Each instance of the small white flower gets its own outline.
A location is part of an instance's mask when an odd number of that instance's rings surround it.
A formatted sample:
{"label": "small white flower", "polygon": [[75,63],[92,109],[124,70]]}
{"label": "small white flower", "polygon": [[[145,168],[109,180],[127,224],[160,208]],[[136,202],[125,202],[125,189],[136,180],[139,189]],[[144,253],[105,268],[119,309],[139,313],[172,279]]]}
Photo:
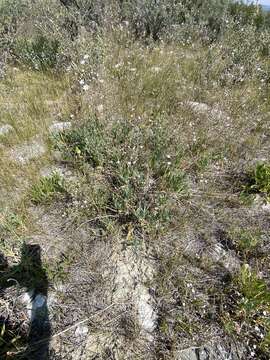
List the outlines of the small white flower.
{"label": "small white flower", "polygon": [[83,60],[85,60],[89,59],[89,55],[87,54],[85,54],[83,58],[85,59]]}
{"label": "small white flower", "polygon": [[88,86],[90,85],[84,84],[86,85],[82,85],[84,86],[82,87],[84,91],[88,91],[90,87]]}
{"label": "small white flower", "polygon": [[80,61],[80,64],[83,65],[87,62],[83,59],[83,60]]}
{"label": "small white flower", "polygon": [[167,161],[167,165],[170,166],[171,164],[170,160],[168,163]]}
{"label": "small white flower", "polygon": [[85,83],[84,79],[80,79],[82,80],[79,80],[79,84],[82,85],[86,84]]}
{"label": "small white flower", "polygon": [[161,68],[157,66],[153,66],[155,67],[152,67],[152,71],[155,73],[159,73],[161,70]]}
{"label": "small white flower", "polygon": [[102,113],[104,108],[102,104],[101,104],[97,106],[97,111],[100,113]]}

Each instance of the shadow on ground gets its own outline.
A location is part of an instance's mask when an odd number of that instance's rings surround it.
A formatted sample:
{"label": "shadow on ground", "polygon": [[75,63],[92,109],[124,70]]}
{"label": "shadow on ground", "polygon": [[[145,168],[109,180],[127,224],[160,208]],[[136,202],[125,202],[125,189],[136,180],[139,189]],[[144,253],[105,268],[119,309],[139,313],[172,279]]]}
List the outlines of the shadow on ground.
{"label": "shadow on ground", "polygon": [[[21,325],[22,319],[20,318],[14,323],[10,312],[15,311],[16,301],[13,301],[13,308],[10,309],[5,316],[0,315],[0,359],[49,360],[49,344],[51,333],[51,329],[49,320],[47,303],[48,283],[46,272],[42,266],[41,257],[41,249],[39,245],[33,245],[23,244],[21,251],[21,259],[19,264],[9,267],[6,259],[1,253],[0,258],[0,300],[9,288],[16,286],[18,295],[21,288],[25,290],[24,298],[27,309],[24,309],[25,313],[28,312],[29,324],[27,331],[23,331]],[[24,346],[24,351],[16,352],[16,347]]]}

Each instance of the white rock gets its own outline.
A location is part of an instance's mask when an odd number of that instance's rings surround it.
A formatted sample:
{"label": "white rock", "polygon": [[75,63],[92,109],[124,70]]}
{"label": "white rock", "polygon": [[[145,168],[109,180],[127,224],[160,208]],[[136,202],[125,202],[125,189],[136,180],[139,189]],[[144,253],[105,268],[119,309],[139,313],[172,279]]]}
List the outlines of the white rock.
{"label": "white rock", "polygon": [[193,110],[196,112],[201,113],[205,113],[209,111],[211,111],[211,107],[208,105],[204,103],[195,102],[191,101],[187,101],[186,104],[188,106]]}
{"label": "white rock", "polygon": [[33,292],[29,291],[31,292],[26,292],[21,295],[20,298],[21,302],[25,305],[27,312],[29,320],[31,318],[32,306],[32,300]]}
{"label": "white rock", "polygon": [[147,332],[151,333],[155,330],[156,326],[157,319],[157,315],[154,310],[151,304],[151,297],[149,293],[145,287],[141,286],[140,285],[140,289],[137,289],[138,294],[139,294],[138,298],[139,298],[137,303],[138,313],[139,322],[144,330]]}
{"label": "white rock", "polygon": [[220,109],[218,105],[215,105],[212,107],[204,103],[195,102],[191,101],[186,101],[188,102],[183,103],[183,105],[187,105],[189,107],[195,112],[199,114],[208,114],[213,118],[217,120],[230,120],[230,118],[227,113]]}
{"label": "white rock", "polygon": [[102,114],[103,112],[104,107],[103,106],[102,104],[101,104],[97,106],[97,110],[99,114]]}
{"label": "white rock", "polygon": [[82,325],[78,325],[75,331],[75,336],[80,337],[87,335],[88,331],[88,327],[86,325],[80,324]]}
{"label": "white rock", "polygon": [[82,85],[84,86],[82,87],[84,91],[88,91],[90,88],[91,87],[87,84],[84,84],[86,85]]}
{"label": "white rock", "polygon": [[6,124],[0,127],[0,136],[2,136],[6,135],[11,132],[15,130],[14,129],[11,125],[7,124]]}
{"label": "white rock", "polygon": [[40,170],[40,173],[41,177],[49,177],[54,175],[55,174],[56,174],[62,178],[67,179],[72,181],[76,181],[77,179],[76,174],[64,166],[48,166],[50,167],[45,167]]}
{"label": "white rock", "polygon": [[262,210],[266,212],[269,212],[270,214],[270,203],[267,203],[262,205]]}
{"label": "white rock", "polygon": [[216,343],[210,344],[212,343],[199,347],[192,347],[178,351],[176,354],[175,359],[180,360],[214,360],[216,359],[221,360],[225,360],[242,359],[241,354],[243,350],[232,345],[230,349],[225,348],[222,344]]}
{"label": "white rock", "polygon": [[179,360],[198,360],[197,354],[196,352],[196,348],[191,347],[191,348],[186,349],[179,351],[176,355],[176,359]]}
{"label": "white rock", "polygon": [[56,122],[58,123],[53,123],[49,128],[49,132],[52,134],[56,134],[64,131],[70,129],[72,124],[70,123],[72,122]]}
{"label": "white rock", "polygon": [[31,160],[36,159],[40,157],[46,153],[46,147],[43,141],[41,140],[36,139],[29,143],[24,143],[15,147],[10,150],[9,155],[12,161],[16,162],[16,163],[24,165],[30,162]]}

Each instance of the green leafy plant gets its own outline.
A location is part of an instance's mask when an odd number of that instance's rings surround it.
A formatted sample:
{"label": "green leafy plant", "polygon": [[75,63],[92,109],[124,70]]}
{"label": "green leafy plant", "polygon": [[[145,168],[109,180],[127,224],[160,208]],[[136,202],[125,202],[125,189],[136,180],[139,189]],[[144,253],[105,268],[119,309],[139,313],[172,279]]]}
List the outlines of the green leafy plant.
{"label": "green leafy plant", "polygon": [[265,195],[267,200],[269,201],[270,197],[270,165],[265,163],[258,163],[254,171],[250,176],[248,185],[246,185],[243,192],[248,194],[253,193],[260,193]]}
{"label": "green leafy plant", "polygon": [[32,202],[36,204],[43,204],[51,202],[57,195],[57,194],[64,193],[65,191],[62,178],[58,173],[54,173],[50,176],[48,176],[40,179],[39,182],[32,186],[30,193],[30,197]]}
{"label": "green leafy plant", "polygon": [[232,239],[234,239],[235,244],[237,249],[241,255],[248,257],[253,255],[256,254],[256,250],[257,250],[261,242],[261,235],[260,231],[250,231],[246,229],[241,228],[237,228],[230,231],[230,235]]}
{"label": "green leafy plant", "polygon": [[266,284],[263,279],[260,279],[255,272],[252,271],[248,265],[244,265],[241,269],[240,273],[237,279],[237,283],[240,291],[244,297],[241,301],[241,307],[245,310],[245,314],[248,316],[253,315],[253,311],[257,311],[266,307],[270,306],[270,293]]}
{"label": "green leafy plant", "polygon": [[260,192],[265,193],[268,197],[270,194],[270,165],[268,164],[258,164],[255,170],[254,177],[255,184],[253,186],[252,184],[252,189],[254,189]]}
{"label": "green leafy plant", "polygon": [[95,119],[91,119],[87,125],[80,128],[74,129],[73,131],[58,135],[55,139],[57,148],[64,153],[65,158],[70,159],[75,159],[75,161],[84,161],[91,164],[94,168],[102,165],[104,160],[104,152],[106,148],[106,140],[104,136],[104,126],[100,123]]}

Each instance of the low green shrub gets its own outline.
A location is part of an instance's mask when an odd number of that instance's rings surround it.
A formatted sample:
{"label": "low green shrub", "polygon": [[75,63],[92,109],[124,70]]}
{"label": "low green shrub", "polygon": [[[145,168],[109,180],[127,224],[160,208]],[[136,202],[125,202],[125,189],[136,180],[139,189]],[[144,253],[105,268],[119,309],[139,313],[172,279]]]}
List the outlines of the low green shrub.
{"label": "low green shrub", "polygon": [[132,29],[137,37],[151,38],[156,41],[163,36],[165,32],[172,32],[173,28],[188,24],[189,28],[196,26],[198,33],[202,31],[207,32],[206,36],[210,39],[215,39],[220,32],[226,17],[226,10],[229,2],[224,1],[209,1],[205,2],[198,0],[188,0],[182,1],[168,0],[149,0],[145,1],[139,0],[126,0],[121,2],[121,17],[129,22]]}
{"label": "low green shrub", "polygon": [[30,193],[30,198],[33,203],[38,204],[46,204],[52,201],[57,195],[57,194],[64,193],[65,191],[63,182],[63,178],[57,173],[53,173],[51,176],[47,176],[40,179],[36,184],[32,186]]}
{"label": "low green shrub", "polygon": [[175,12],[177,8],[175,1],[155,0],[149,0],[145,1],[137,0],[129,1],[131,0],[127,0],[123,2],[121,10],[122,12],[122,17],[130,22],[131,27],[135,33],[137,37],[150,37],[154,40],[158,40],[165,29],[172,24],[175,16]]}
{"label": "low green shrub", "polygon": [[255,184],[253,186],[252,184],[252,189],[254,189],[262,193],[265,193],[268,197],[270,194],[270,165],[268,164],[258,164],[256,167],[254,174],[254,180]]}
{"label": "low green shrub", "polygon": [[266,196],[267,201],[269,201],[270,199],[270,165],[265,163],[259,163],[251,174],[249,174],[248,180],[248,184],[244,186],[243,194],[249,194],[260,193]]}
{"label": "low green shrub", "polygon": [[248,4],[237,2],[232,2],[229,6],[229,16],[231,16],[235,22],[237,22],[242,26],[244,26],[252,24],[258,29],[267,26],[267,15],[262,9],[262,8],[255,4],[254,3]]}

